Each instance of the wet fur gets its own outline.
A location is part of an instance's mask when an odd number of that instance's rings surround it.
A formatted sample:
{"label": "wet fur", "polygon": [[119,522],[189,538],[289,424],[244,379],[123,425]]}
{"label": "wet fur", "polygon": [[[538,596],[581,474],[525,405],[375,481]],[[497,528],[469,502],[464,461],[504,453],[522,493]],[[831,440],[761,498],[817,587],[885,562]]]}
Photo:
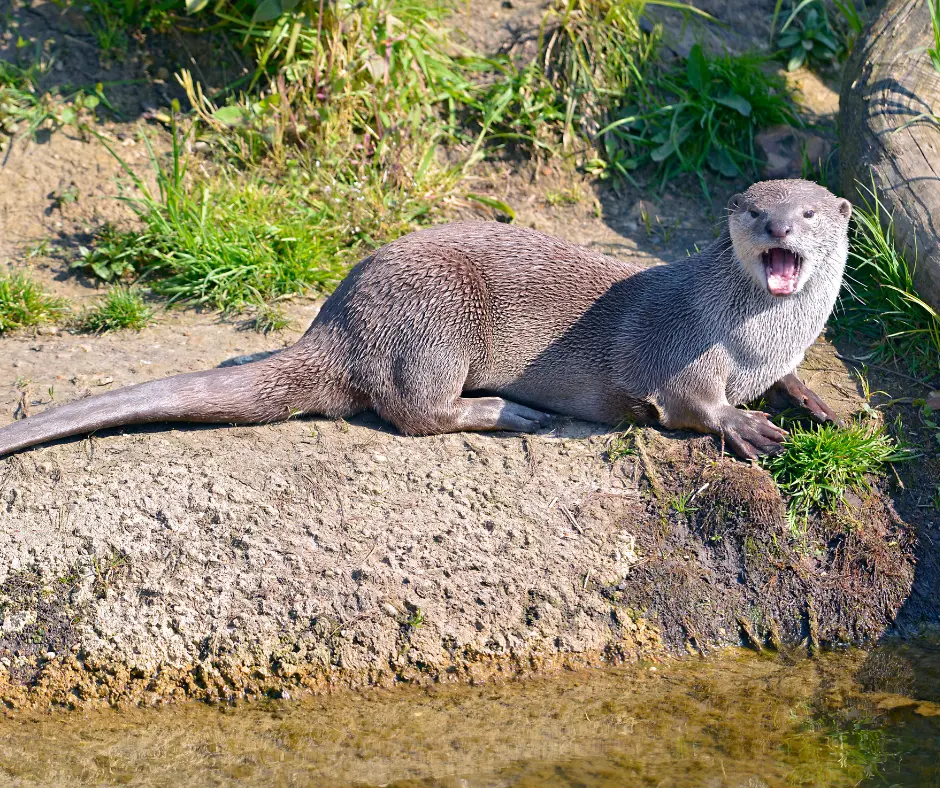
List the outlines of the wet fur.
{"label": "wet fur", "polygon": [[[0,455],[53,439],[121,425],[160,421],[251,423],[272,421],[303,413],[345,417],[370,408],[406,434],[419,435],[461,430],[508,429],[532,432],[548,422],[546,410],[614,425],[628,418],[723,435],[743,457],[775,448],[783,434],[763,418],[733,408],[776,386],[792,399],[810,400],[793,372],[827,320],[840,287],[847,246],[848,203],[804,180],[759,183],[734,198],[721,236],[701,253],[667,265],[644,269],[532,230],[495,223],[455,223],[413,233],[383,247],[357,265],[327,301],[306,333],[294,346],[266,360],[243,366],[182,375],[134,386],[55,408],[0,430]],[[772,296],[762,284],[753,257],[773,245],[762,231],[768,218],[793,224],[793,245],[808,262],[798,292],[784,298]],[[809,203],[817,211],[818,222],[799,219]],[[820,402],[816,415],[832,414]]]}

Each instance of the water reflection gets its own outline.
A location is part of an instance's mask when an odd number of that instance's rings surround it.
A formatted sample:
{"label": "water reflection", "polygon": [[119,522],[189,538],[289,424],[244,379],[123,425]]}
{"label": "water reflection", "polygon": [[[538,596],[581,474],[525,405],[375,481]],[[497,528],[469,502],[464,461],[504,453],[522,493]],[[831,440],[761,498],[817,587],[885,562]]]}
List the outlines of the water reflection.
{"label": "water reflection", "polygon": [[809,659],[739,653],[667,666],[585,672],[479,687],[408,688],[231,707],[187,706],[7,718],[0,722],[0,781],[24,785],[251,785],[542,786],[821,786],[940,786],[940,649],[935,641],[924,640]]}

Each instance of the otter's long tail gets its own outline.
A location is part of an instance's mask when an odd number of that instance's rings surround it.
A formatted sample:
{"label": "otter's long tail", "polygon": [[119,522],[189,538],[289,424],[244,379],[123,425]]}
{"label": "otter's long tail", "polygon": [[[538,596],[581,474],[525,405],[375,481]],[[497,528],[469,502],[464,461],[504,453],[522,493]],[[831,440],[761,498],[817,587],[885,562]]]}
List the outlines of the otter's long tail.
{"label": "otter's long tail", "polygon": [[131,386],[55,407],[0,429],[0,457],[27,447],[52,440],[118,426],[168,421],[215,423],[256,423],[280,420],[299,412],[310,412],[316,398],[313,389],[318,381],[307,378],[296,364],[288,371],[284,362],[289,351],[269,358],[240,366],[184,374]]}

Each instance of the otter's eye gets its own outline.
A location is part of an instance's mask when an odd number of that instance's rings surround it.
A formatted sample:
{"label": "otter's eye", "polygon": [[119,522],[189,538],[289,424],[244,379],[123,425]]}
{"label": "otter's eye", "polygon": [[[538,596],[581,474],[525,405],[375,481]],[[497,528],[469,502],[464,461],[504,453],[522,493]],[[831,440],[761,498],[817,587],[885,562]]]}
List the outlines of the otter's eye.
{"label": "otter's eye", "polygon": [[756,210],[752,209],[749,212],[751,216],[751,217],[756,218],[755,219],[760,217],[760,212]]}
{"label": "otter's eye", "polygon": [[815,214],[815,211],[810,209],[804,212],[804,218],[809,219],[813,218]]}

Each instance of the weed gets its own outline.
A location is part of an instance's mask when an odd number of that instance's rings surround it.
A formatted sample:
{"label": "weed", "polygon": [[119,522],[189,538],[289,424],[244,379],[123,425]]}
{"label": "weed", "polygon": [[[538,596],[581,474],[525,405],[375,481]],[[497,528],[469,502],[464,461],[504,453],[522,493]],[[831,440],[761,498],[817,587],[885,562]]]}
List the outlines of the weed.
{"label": "weed", "polygon": [[876,360],[903,360],[913,373],[934,373],[940,362],[940,315],[929,305],[917,296],[912,269],[894,244],[893,217],[887,216],[880,203],[876,188],[872,186],[862,204],[855,206],[845,284],[833,322],[838,330],[864,338],[872,344],[871,359]]}
{"label": "weed", "polygon": [[914,456],[910,451],[899,446],[881,427],[869,424],[853,423],[845,428],[829,424],[807,428],[797,425],[792,426],[782,453],[767,457],[762,461],[765,468],[770,472],[783,494],[789,497],[788,518],[796,531],[800,530],[797,525],[804,523],[812,510],[833,510],[848,491],[869,490],[867,476],[880,472],[886,464],[910,459]]}
{"label": "weed", "polygon": [[101,560],[95,555],[92,560],[92,566],[95,576],[93,587],[96,597],[102,599],[106,598],[111,585],[121,571],[126,568],[129,562],[129,556],[125,553],[112,548],[111,556]]}
{"label": "weed", "polygon": [[265,334],[283,331],[291,326],[291,320],[279,307],[269,304],[262,304],[259,307],[252,321],[252,326],[255,331]]}
{"label": "weed", "polygon": [[[48,68],[51,63],[38,61],[29,68],[22,68],[8,61],[0,59],[0,134],[13,137],[21,122],[26,122],[30,132],[37,130],[47,118],[51,116],[52,110],[48,96],[39,93],[36,86],[36,81]],[[0,136],[0,150],[4,149],[7,143],[3,136]]]}
{"label": "weed", "polygon": [[423,626],[425,619],[423,612],[420,608],[417,608],[407,620],[404,624],[412,630],[416,630]]}
{"label": "weed", "polygon": [[114,282],[132,276],[136,273],[135,264],[147,254],[148,248],[143,238],[138,238],[135,244],[135,234],[120,231],[108,221],[97,230],[90,246],[79,245],[78,250],[78,258],[71,263],[70,268],[82,270],[106,282]]}
{"label": "weed", "polygon": [[95,109],[104,99],[103,87],[99,85],[90,93],[80,90],[68,94],[56,96],[49,92],[39,90],[39,80],[52,67],[52,61],[42,56],[38,49],[36,55],[29,65],[21,66],[0,58],[0,151],[4,150],[13,136],[25,125],[25,133],[32,134],[45,125],[73,125],[84,131],[84,116]]}
{"label": "weed", "polygon": [[[853,0],[834,0],[833,4],[838,13],[835,22],[831,21],[827,4],[822,0],[802,0],[795,2],[790,14],[780,29],[777,43],[786,59],[788,71],[792,71],[808,63],[827,66],[844,59],[851,50],[856,39],[864,27],[865,5],[863,0],[861,12]],[[777,0],[771,25],[771,36],[773,37],[784,0]]]}
{"label": "weed", "polygon": [[635,443],[634,426],[630,425],[625,430],[615,433],[609,437],[605,443],[606,454],[608,461],[613,462],[632,456],[636,455],[637,451]]}
{"label": "weed", "polygon": [[16,272],[10,274],[0,272],[0,334],[14,330],[52,322],[65,316],[69,310],[66,300],[49,294],[43,290],[41,286],[24,273]]}
{"label": "weed", "polygon": [[695,496],[695,492],[688,492],[675,495],[670,501],[670,506],[678,515],[686,515],[697,511],[698,507],[692,505],[692,501]]}
{"label": "weed", "polygon": [[584,151],[599,142],[601,155],[587,155],[586,170],[601,177],[631,178],[630,173],[644,162],[630,136],[610,123],[624,116],[624,108],[649,92],[646,82],[662,35],[658,25],[641,26],[645,6],[662,5],[711,19],[709,15],[682,2],[643,2],[639,0],[555,0],[546,12],[540,26],[537,54],[529,64],[519,70],[508,58],[490,63],[501,72],[477,97],[473,106],[480,114],[480,124],[491,140],[509,140],[535,154],[554,155],[576,148]]}
{"label": "weed", "polygon": [[765,71],[765,58],[755,54],[707,57],[700,45],[694,45],[686,63],[669,69],[658,78],[638,108],[628,112],[605,128],[602,133],[615,132],[635,146],[641,146],[654,164],[663,183],[681,172],[695,172],[707,192],[702,171],[707,168],[728,177],[754,171],[759,159],[755,150],[755,136],[761,128],[777,124],[802,125],[783,77]]}
{"label": "weed", "polygon": [[359,4],[306,1],[285,12],[276,0],[261,3],[252,15],[239,3],[220,3],[219,16],[236,30],[241,30],[258,63],[258,80],[267,69],[274,75],[268,90],[221,108],[211,107],[188,80],[187,91],[198,112],[212,125],[225,125],[243,139],[242,157],[256,157],[272,149],[280,162],[290,144],[320,148],[341,146],[353,149],[357,143],[367,156],[386,139],[394,146],[401,137],[431,138],[450,133],[457,123],[457,108],[470,103],[472,86],[463,63],[451,54],[454,47],[444,21],[449,11],[442,4],[411,0],[368,0]]}
{"label": "weed", "polygon": [[808,4],[802,2],[798,8],[806,12],[800,16],[795,9],[782,28],[777,44],[784,51],[788,71],[793,71],[810,62],[827,65],[837,61],[842,51],[836,33],[833,29],[825,5],[819,1]]}
{"label": "weed", "polygon": [[578,203],[584,199],[584,194],[582,189],[578,185],[568,188],[564,188],[556,190],[551,190],[546,193],[545,200],[548,205],[554,207],[562,205],[573,205]]}
{"label": "weed", "polygon": [[128,329],[140,331],[152,322],[154,318],[152,309],[146,304],[142,296],[138,291],[122,286],[112,286],[100,303],[84,312],[78,319],[78,326],[84,330],[97,333],[102,333],[115,330]]}

